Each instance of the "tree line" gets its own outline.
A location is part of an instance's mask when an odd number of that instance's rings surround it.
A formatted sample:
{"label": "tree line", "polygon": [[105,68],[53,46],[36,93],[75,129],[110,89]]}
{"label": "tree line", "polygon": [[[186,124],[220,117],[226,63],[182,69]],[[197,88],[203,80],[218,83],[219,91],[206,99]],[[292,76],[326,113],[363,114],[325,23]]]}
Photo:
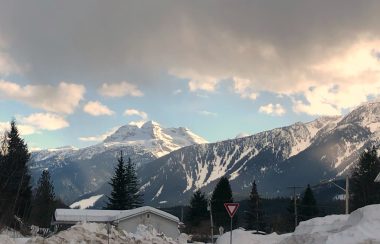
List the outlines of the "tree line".
{"label": "tree line", "polygon": [[[192,196],[190,200],[188,213],[185,219],[187,227],[187,231],[191,233],[199,233],[203,232],[209,234],[210,226],[210,213],[207,209],[209,201],[211,202],[213,219],[216,233],[219,226],[223,226],[225,230],[229,230],[229,217],[224,207],[224,203],[233,201],[232,193],[228,178],[225,176],[220,179],[213,191],[209,199],[203,191],[197,190]],[[357,163],[347,174],[349,174],[350,182],[350,212],[370,204],[376,204],[380,203],[380,183],[374,182],[375,178],[380,172],[380,160],[376,146],[364,150],[361,154]],[[296,207],[294,204],[294,198],[289,198],[287,206],[281,206],[286,208],[278,218],[277,222],[281,223],[281,227],[282,231],[294,231],[295,218],[297,218],[297,223],[308,220],[315,217],[324,216],[326,211],[321,211],[320,206],[317,201],[312,186],[307,185],[299,196],[296,196]],[[248,199],[244,201],[247,205],[244,211],[240,216],[244,216],[244,220],[240,221],[245,229],[269,232],[273,231],[273,228],[265,217],[266,215],[263,204],[264,199],[259,194],[256,180],[251,183],[251,190]],[[297,216],[295,213],[295,207],[297,208]],[[277,201],[283,202],[282,198]]]}
{"label": "tree line", "polygon": [[[4,226],[21,229],[23,223],[37,225],[41,227],[49,227],[52,215],[57,207],[68,207],[55,196],[53,183],[48,170],[43,170],[35,188],[33,190],[29,168],[30,155],[26,142],[21,138],[15,120],[10,122],[10,129],[3,134],[0,143],[0,228]],[[350,211],[371,204],[380,203],[380,184],[373,181],[380,172],[380,160],[376,146],[363,151],[359,158],[358,163],[350,170]],[[209,201],[205,193],[199,190],[194,193],[190,201],[189,213],[186,218],[186,222],[190,230],[206,224],[211,217],[207,208],[210,201],[215,228],[222,226],[226,231],[229,227],[229,216],[224,207],[224,203],[234,201],[230,184],[227,177],[222,177],[214,188]],[[143,198],[139,190],[139,182],[136,172],[136,167],[129,157],[126,162],[124,155],[120,152],[114,174],[109,183],[112,188],[111,194],[107,197],[107,203],[105,209],[113,209],[117,210],[130,209],[142,206]],[[257,183],[253,180],[251,190],[248,199],[248,209],[245,213],[244,228],[268,231],[268,224],[265,220],[265,213],[263,205],[263,200],[258,191]],[[300,197],[296,199],[299,221],[303,221],[321,215],[311,186],[309,184]],[[288,224],[294,223],[294,199],[290,200],[287,209]],[[238,222],[235,217],[234,223]]]}
{"label": "tree line", "polygon": [[30,154],[26,143],[20,136],[15,120],[11,120],[10,129],[4,133],[1,139],[0,158],[0,228],[6,226],[23,231],[23,227],[27,225],[36,225],[40,227],[49,227],[52,215],[58,206],[65,206],[55,195],[53,186],[48,170],[43,170],[36,186],[33,190],[29,168]]}
{"label": "tree line", "polygon": [[[30,155],[27,144],[21,137],[18,129],[15,120],[10,121],[10,129],[4,133],[0,141],[0,229],[7,227],[13,228],[28,233],[31,225],[35,225],[42,228],[50,228],[52,217],[56,208],[69,208],[55,195],[53,182],[47,169],[42,170],[41,174],[34,189],[32,186],[32,179],[29,168]],[[121,151],[114,174],[109,183],[112,187],[111,195],[107,197],[108,201],[105,209],[124,210],[139,207],[143,204],[142,194],[139,193],[139,182],[136,173],[136,166],[129,158],[126,163]]]}

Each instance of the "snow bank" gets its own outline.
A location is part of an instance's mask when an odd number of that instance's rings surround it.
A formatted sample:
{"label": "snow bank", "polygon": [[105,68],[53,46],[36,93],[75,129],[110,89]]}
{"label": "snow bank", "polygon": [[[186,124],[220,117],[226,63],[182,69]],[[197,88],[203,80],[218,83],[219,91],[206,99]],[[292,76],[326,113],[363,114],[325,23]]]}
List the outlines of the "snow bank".
{"label": "snow bank", "polygon": [[[232,232],[233,243],[242,244],[254,243],[257,244],[273,244],[278,243],[288,235],[279,235],[275,233],[269,234],[271,235],[266,235],[254,234],[254,232],[250,231],[246,231],[239,229],[237,229]],[[226,232],[226,233],[219,237],[216,243],[217,244],[229,244],[230,242],[230,232]]]}
{"label": "snow bank", "polygon": [[3,244],[15,244],[14,240],[9,237],[8,235],[0,234],[0,243]]}
{"label": "snow bank", "polygon": [[[349,215],[331,215],[312,219],[307,221],[301,222],[293,233],[282,235],[278,235],[274,233],[269,235],[256,235],[250,231],[246,231],[238,229],[233,231],[233,242],[240,244],[250,243],[289,244],[319,244],[323,243],[328,244],[336,244],[340,243],[349,244],[372,244],[376,243],[380,244],[380,204],[376,205],[370,205],[359,209],[353,212]],[[230,233],[228,232],[217,239],[217,244],[225,244],[229,243]]]}
{"label": "snow bank", "polygon": [[4,228],[0,231],[0,235],[5,235],[12,238],[22,238],[24,237],[19,231],[6,227]]}
{"label": "snow bank", "polygon": [[321,218],[316,218],[300,223],[293,234],[280,242],[281,244],[300,243],[308,243],[312,244],[323,243],[329,244],[342,243],[348,244],[365,243],[380,243],[380,205],[369,205],[353,212],[349,215],[332,215]]}
{"label": "snow bank", "polygon": [[[91,223],[80,223],[64,231],[62,231],[51,237],[45,239],[41,237],[35,237],[28,241],[29,244],[44,244],[49,243],[53,244],[64,243],[92,243],[107,244],[108,242],[107,226],[105,224]],[[187,241],[187,236],[184,235],[180,236],[179,240],[174,240],[158,233],[154,228],[141,225],[139,225],[136,233],[129,233],[124,231],[120,231],[112,227],[110,232],[109,239],[110,244],[122,243],[135,244],[149,244],[153,243],[160,244],[185,244]]]}

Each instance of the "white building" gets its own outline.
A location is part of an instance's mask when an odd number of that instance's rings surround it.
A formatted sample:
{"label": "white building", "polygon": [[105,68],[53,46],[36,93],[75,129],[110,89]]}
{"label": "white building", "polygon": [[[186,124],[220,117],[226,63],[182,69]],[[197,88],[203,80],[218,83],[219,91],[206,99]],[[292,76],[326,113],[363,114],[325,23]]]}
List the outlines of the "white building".
{"label": "white building", "polygon": [[56,209],[52,223],[57,227],[61,225],[73,225],[79,222],[85,222],[108,223],[115,225],[119,229],[134,233],[137,229],[137,225],[142,224],[154,227],[157,231],[175,239],[180,235],[178,228],[179,220],[177,217],[158,209],[148,206],[138,208],[129,210],[108,210],[82,209]]}

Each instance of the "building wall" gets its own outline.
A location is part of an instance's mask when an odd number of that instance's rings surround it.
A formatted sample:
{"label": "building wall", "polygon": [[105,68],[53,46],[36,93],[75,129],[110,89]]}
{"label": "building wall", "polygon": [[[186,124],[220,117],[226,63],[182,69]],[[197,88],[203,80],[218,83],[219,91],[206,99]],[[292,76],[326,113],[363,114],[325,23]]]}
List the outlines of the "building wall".
{"label": "building wall", "polygon": [[128,219],[122,220],[118,223],[118,229],[125,230],[125,231],[134,233],[137,229],[138,224],[150,225],[154,227],[159,233],[163,233],[167,236],[172,238],[175,239],[179,236],[178,224],[174,221],[167,219],[153,213],[149,212],[150,213],[143,213]]}

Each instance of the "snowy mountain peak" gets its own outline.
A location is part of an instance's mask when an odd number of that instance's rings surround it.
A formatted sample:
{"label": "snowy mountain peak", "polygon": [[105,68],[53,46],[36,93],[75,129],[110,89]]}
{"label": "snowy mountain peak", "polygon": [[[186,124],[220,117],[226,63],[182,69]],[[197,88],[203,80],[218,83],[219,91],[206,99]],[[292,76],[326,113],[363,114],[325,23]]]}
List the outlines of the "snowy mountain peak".
{"label": "snowy mountain peak", "polygon": [[108,148],[111,146],[132,146],[141,148],[152,153],[155,157],[159,157],[185,146],[196,144],[207,143],[207,141],[201,137],[195,134],[188,129],[183,127],[175,128],[164,128],[158,123],[154,121],[147,121],[140,127],[136,125],[125,125],[116,130],[116,131],[105,139],[101,144]]}
{"label": "snowy mountain peak", "polygon": [[356,108],[344,117],[340,123],[341,124],[347,124],[351,123],[363,125],[363,126],[368,127],[375,123],[380,123],[380,102],[376,101],[377,102],[369,102],[361,105]]}
{"label": "snowy mountain peak", "polygon": [[159,123],[155,121],[151,120],[146,122],[142,125],[141,129],[142,128],[148,128],[161,127]]}

